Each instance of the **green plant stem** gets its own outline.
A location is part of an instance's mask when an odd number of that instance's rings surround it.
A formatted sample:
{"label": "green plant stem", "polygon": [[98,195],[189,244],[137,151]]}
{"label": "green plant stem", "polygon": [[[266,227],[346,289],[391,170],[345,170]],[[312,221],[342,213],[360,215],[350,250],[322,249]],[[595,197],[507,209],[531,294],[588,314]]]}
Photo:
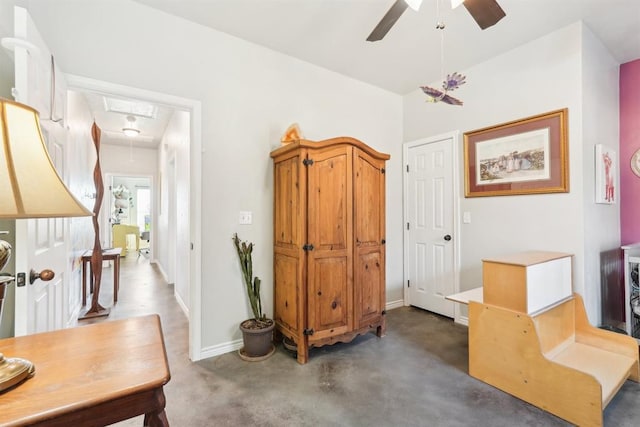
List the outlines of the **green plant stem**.
{"label": "green plant stem", "polygon": [[252,257],[253,243],[241,242],[236,233],[234,235],[233,240],[235,245],[241,266],[244,281],[252,311],[255,319],[261,321],[265,319],[265,317],[262,312],[262,308],[260,294],[260,286],[261,280],[257,277],[253,278],[252,265]]}

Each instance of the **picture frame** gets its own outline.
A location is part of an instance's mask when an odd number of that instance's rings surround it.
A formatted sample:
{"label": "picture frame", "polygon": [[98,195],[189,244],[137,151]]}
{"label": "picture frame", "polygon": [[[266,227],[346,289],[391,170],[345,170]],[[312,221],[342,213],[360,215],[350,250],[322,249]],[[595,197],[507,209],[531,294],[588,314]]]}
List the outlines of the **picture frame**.
{"label": "picture frame", "polygon": [[476,197],[558,193],[569,193],[568,142],[567,129],[568,117],[568,110],[566,108],[464,133],[465,198]]}
{"label": "picture frame", "polygon": [[595,144],[595,202],[599,204],[615,204],[617,197],[617,156],[615,150],[603,144]]}

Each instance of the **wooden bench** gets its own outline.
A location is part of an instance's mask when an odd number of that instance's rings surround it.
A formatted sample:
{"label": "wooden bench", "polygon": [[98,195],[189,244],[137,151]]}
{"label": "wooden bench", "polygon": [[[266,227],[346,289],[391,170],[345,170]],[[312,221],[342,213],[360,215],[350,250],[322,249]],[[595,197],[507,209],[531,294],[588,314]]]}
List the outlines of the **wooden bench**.
{"label": "wooden bench", "polygon": [[638,343],[631,337],[595,328],[589,324],[582,299],[577,293],[550,307],[532,314],[484,303],[469,301],[469,374],[474,377],[575,424],[582,426],[601,426],[603,422],[603,410],[627,379],[639,382]]}

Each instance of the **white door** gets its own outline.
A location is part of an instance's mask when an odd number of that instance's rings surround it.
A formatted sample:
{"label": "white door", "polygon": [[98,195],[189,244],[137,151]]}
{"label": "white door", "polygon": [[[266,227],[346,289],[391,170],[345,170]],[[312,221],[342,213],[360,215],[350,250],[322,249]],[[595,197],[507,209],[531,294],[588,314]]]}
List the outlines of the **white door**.
{"label": "white door", "polygon": [[454,184],[454,160],[453,151],[455,135],[450,135],[417,141],[405,144],[405,262],[409,304],[449,317],[454,317],[454,303],[445,299],[447,295],[455,293],[456,289],[455,257]]}
{"label": "white door", "polygon": [[[16,272],[25,274],[24,285],[16,281],[15,322],[15,332],[16,336],[51,330],[63,327],[66,321],[69,280],[65,277],[67,273],[65,231],[68,219],[39,219],[37,220],[16,220],[15,252]],[[51,157],[60,174],[64,177],[64,150],[67,134],[59,119],[63,115],[66,89],[60,75],[57,76],[57,88],[52,87],[52,64],[51,55],[25,8],[15,7],[15,37],[28,43],[17,43],[14,49],[15,67],[15,100],[28,105],[39,111],[43,132]],[[48,282],[37,280],[30,285],[29,274],[31,268],[38,272],[44,269],[52,269],[55,273],[54,279]],[[51,97],[52,90],[57,96]]]}

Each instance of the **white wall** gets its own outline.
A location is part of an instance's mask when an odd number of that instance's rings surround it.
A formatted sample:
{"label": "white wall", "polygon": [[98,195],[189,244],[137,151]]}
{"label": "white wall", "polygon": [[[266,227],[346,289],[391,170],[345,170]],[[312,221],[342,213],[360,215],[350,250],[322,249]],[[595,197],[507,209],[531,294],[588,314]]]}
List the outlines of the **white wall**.
{"label": "white wall", "polygon": [[[574,290],[584,295],[590,319],[593,323],[599,322],[599,277],[595,277],[591,256],[585,268],[585,254],[596,251],[604,234],[616,229],[619,219],[613,215],[607,215],[603,232],[585,239],[585,235],[598,225],[599,218],[591,216],[593,167],[586,166],[593,157],[592,145],[587,147],[582,135],[591,128],[582,125],[589,121],[595,122],[605,136],[615,137],[617,127],[617,107],[612,107],[617,90],[612,79],[610,58],[583,24],[576,23],[461,72],[467,76],[467,83],[453,95],[464,101],[464,107],[425,103],[422,91],[416,91],[404,97],[404,140],[409,141],[454,130],[465,132],[563,108],[569,108],[568,120],[570,193],[492,197],[464,198],[463,150],[460,146],[460,213],[471,212],[471,224],[460,224],[461,272],[460,281],[462,290],[482,285],[481,259],[512,252],[528,250],[549,250],[575,254],[573,266]],[[602,59],[606,64],[601,66],[583,81],[583,69]],[[587,106],[587,94],[591,103],[598,104],[593,98],[605,98],[602,106]]]}
{"label": "white wall", "polygon": [[626,167],[617,161],[616,180],[618,184],[615,190],[617,200],[614,205],[595,204],[595,144],[604,144],[612,148],[619,154],[619,65],[612,57],[610,53],[587,27],[582,26],[582,61],[583,149],[582,158],[584,171],[583,175],[584,245],[584,282],[588,287],[585,291],[589,297],[585,301],[590,318],[594,323],[601,324],[600,264],[600,252],[621,247],[620,219],[620,197],[619,175],[620,167]]}
{"label": "white wall", "polygon": [[[57,63],[64,72],[202,101],[202,107],[202,260],[202,346],[210,355],[239,339],[238,324],[250,313],[241,283],[240,272],[231,241],[234,232],[256,243],[255,270],[265,282],[264,302],[268,315],[272,314],[272,223],[272,163],[268,153],[278,145],[280,135],[292,121],[299,122],[306,137],[316,140],[343,135],[359,138],[379,151],[390,153],[393,157],[388,166],[388,300],[402,298],[401,172],[402,99],[398,96],[312,65],[166,14],[127,0],[81,2],[80,1],[32,2],[29,11],[56,55]],[[252,210],[254,222],[249,226],[238,226],[239,210]]]}
{"label": "white wall", "polygon": [[[189,160],[190,152],[190,114],[183,111],[175,111],[168,124],[158,154],[159,174],[161,178],[160,214],[158,218],[159,226],[155,237],[159,241],[157,259],[162,269],[174,284],[174,292],[183,309],[188,313],[189,307],[189,276],[190,232],[188,228],[190,187],[190,164]],[[171,188],[174,194],[168,194]]]}

